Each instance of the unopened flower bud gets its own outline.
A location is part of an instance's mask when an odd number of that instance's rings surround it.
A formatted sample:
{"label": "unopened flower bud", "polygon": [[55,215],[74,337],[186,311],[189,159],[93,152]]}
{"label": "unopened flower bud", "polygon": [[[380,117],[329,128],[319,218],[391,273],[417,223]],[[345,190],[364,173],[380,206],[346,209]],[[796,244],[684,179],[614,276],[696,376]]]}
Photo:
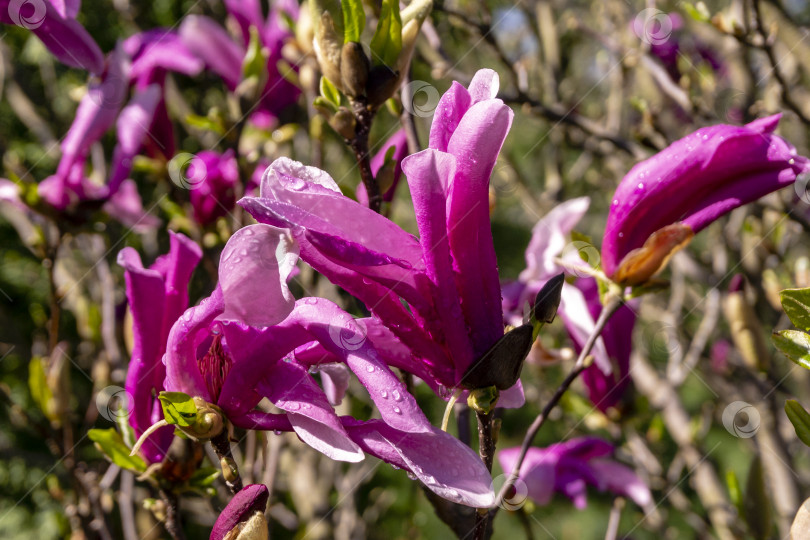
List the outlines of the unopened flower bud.
{"label": "unopened flower bud", "polygon": [[399,73],[388,67],[380,65],[371,69],[367,83],[366,94],[368,98],[369,105],[372,107],[378,107],[393,95],[400,83]]}
{"label": "unopened flower bud", "polygon": [[269,495],[267,487],[262,484],[251,484],[236,493],[217,519],[210,535],[210,540],[264,540],[268,538],[268,529],[264,514]]}
{"label": "unopened flower bud", "polygon": [[340,107],[336,113],[332,117],[329,121],[330,126],[340,135],[347,139],[352,139],[355,135],[356,120],[353,113],[348,109],[344,107]]}
{"label": "unopened flower bud", "polygon": [[340,69],[341,71],[341,80],[344,93],[352,97],[364,96],[366,91],[370,67],[370,62],[364,51],[361,44],[356,42],[349,42],[344,45],[342,49]]}
{"label": "unopened flower bud", "polygon": [[320,21],[317,27],[313,44],[314,48],[322,73],[340,89],[342,90],[341,75],[340,68],[341,62],[342,40],[338,35],[335,29],[334,22],[331,15],[328,11],[324,11],[321,15]]}
{"label": "unopened flower bud", "polygon": [[500,390],[505,390],[513,386],[519,378],[523,363],[529,352],[534,339],[534,330],[532,324],[524,324],[507,333],[498,341],[480,358],[473,362],[459,383],[461,387],[469,389],[478,389],[492,386]]}

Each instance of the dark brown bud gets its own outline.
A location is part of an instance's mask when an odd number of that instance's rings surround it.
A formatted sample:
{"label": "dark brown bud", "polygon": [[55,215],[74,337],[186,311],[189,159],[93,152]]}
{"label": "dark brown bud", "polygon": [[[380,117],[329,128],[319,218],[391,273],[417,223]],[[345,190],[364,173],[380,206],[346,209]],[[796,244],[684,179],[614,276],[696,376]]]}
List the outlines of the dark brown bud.
{"label": "dark brown bud", "polygon": [[352,97],[359,97],[365,95],[367,82],[369,77],[370,63],[368,58],[363,50],[362,45],[356,42],[348,42],[343,45],[341,56],[341,61],[340,65],[341,75],[341,79],[344,93]]}
{"label": "dark brown bud", "polygon": [[393,96],[400,82],[398,73],[385,66],[376,66],[370,70],[366,91],[369,104],[373,107],[378,107]]}
{"label": "dark brown bud", "polygon": [[533,314],[535,322],[550,323],[554,321],[561,299],[561,294],[565,279],[565,275],[561,273],[548,280],[538,293],[536,297],[533,309]]}

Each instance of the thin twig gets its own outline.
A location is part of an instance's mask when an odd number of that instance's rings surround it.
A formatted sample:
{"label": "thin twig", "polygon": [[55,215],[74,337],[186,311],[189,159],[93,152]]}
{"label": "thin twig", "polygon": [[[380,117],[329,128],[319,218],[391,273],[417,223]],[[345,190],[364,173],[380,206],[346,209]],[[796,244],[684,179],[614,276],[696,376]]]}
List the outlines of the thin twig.
{"label": "thin twig", "polygon": [[610,297],[607,304],[603,308],[596,323],[593,331],[584,345],[574,366],[546,405],[528,429],[521,446],[520,453],[514,467],[505,483],[498,494],[495,505],[490,513],[493,518],[509,491],[517,480],[520,469],[528,451],[535,437],[549,416],[551,412],[574,381],[588,366],[587,359],[591,351],[609,319],[618,309],[622,304],[622,300],[617,297]]}

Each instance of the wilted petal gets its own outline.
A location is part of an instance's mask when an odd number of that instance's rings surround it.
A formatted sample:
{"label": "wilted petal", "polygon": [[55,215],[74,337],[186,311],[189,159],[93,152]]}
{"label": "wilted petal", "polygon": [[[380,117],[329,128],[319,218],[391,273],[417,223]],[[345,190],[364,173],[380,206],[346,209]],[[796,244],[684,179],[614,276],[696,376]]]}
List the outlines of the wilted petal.
{"label": "wilted petal", "polygon": [[491,476],[476,453],[454,437],[434,427],[423,433],[407,433],[399,431],[379,420],[351,423],[346,419],[347,431],[363,450],[387,462],[410,472],[419,478],[430,490],[444,498],[456,503],[479,508],[486,508],[495,503]]}
{"label": "wilted petal", "polygon": [[287,285],[287,279],[298,261],[298,248],[287,230],[259,224],[242,228],[230,238],[221,255],[219,268],[220,286],[223,292],[225,304],[225,317],[237,319],[253,326],[270,326],[282,321],[292,311],[295,300]]}

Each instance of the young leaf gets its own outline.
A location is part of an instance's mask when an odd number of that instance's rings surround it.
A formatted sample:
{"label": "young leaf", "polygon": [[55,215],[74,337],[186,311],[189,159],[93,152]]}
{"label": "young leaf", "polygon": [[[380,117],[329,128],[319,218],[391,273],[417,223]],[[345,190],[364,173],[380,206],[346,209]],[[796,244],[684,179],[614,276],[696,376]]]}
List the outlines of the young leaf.
{"label": "young leaf", "polygon": [[781,303],[785,312],[791,321],[796,327],[805,331],[810,331],[810,287],[803,289],[787,289],[780,292]]}
{"label": "young leaf", "polygon": [[162,391],[158,397],[162,405],[164,416],[166,420],[169,424],[177,425],[183,427],[188,427],[193,425],[196,419],[196,406],[191,397],[186,394],[179,392],[170,392]]}
{"label": "young leaf", "polygon": [[107,429],[92,429],[88,431],[88,436],[95,444],[100,451],[115,464],[125,469],[140,473],[146,471],[146,464],[143,459],[138,456],[130,456],[130,448],[126,446],[120,434],[113,428]]}
{"label": "young leaf", "polygon": [[47,378],[45,370],[45,360],[39,357],[33,357],[29,364],[29,376],[28,383],[32,398],[36,404],[46,417],[50,420],[53,415],[52,411],[53,395],[47,383]]}
{"label": "young leaf", "polygon": [[353,42],[358,42],[365,26],[366,21],[362,3],[360,0],[342,0],[341,5],[343,14],[344,26],[344,43]]}
{"label": "young leaf", "polygon": [[807,369],[810,369],[810,335],[800,331],[794,330],[783,330],[772,334],[772,340],[775,346],[786,356],[795,363]]}
{"label": "young leaf", "polygon": [[787,400],[785,404],[785,411],[790,421],[793,425],[798,437],[805,445],[810,446],[810,414],[795,400]]}
{"label": "young leaf", "polygon": [[219,468],[209,467],[201,467],[193,473],[189,480],[189,485],[192,487],[201,488],[205,488],[211,485],[221,473]]}
{"label": "young leaf", "polygon": [[370,44],[373,65],[382,65],[390,67],[396,66],[397,60],[402,49],[402,25],[398,0],[383,0],[379,19],[375,33]]}
{"label": "young leaf", "polygon": [[339,91],[329,79],[325,77],[321,77],[320,84],[320,90],[321,96],[325,98],[329,102],[336,106],[340,106],[341,100]]}

